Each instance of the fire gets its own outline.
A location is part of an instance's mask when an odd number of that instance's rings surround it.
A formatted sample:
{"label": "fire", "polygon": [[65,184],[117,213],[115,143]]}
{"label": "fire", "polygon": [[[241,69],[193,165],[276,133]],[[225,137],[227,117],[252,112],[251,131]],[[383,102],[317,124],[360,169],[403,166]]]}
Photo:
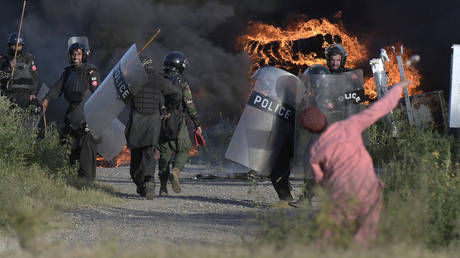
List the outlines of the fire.
{"label": "fire", "polygon": [[123,149],[113,160],[107,161],[102,157],[97,157],[97,161],[98,167],[117,167],[121,165],[126,164],[130,162],[130,152],[129,150],[125,145]]}
{"label": "fire", "polygon": [[[118,167],[122,165],[130,163],[130,151],[125,145],[123,149],[114,159],[113,159],[109,161],[105,160],[102,156],[97,157],[97,161],[98,167]],[[199,154],[199,150],[194,146],[192,146],[189,152],[189,153],[191,157],[200,155]],[[155,159],[159,159],[160,158],[160,154],[158,150],[155,153]]]}
{"label": "fire", "polygon": [[[361,68],[369,64],[369,54],[366,46],[359,41],[358,37],[349,33],[341,23],[335,24],[324,18],[325,19],[313,19],[306,21],[299,21],[291,24],[284,29],[270,25],[257,22],[250,22],[248,28],[248,34],[238,37],[238,43],[249,56],[252,62],[251,74],[262,66],[271,65],[291,72],[295,74],[301,73],[309,66],[315,64],[326,65],[325,54],[325,49],[329,46],[335,43],[341,43],[347,51],[347,67],[352,68]],[[417,69],[411,66],[405,68],[406,78],[414,82],[409,87],[410,96],[422,92],[417,88],[420,84],[421,76]],[[389,83],[399,81],[399,72],[395,57],[390,47],[385,47],[390,58],[391,63],[387,64],[386,68],[389,74]],[[364,86],[366,94],[372,99],[376,98],[377,94],[372,76],[366,76]],[[407,59],[412,52],[410,50],[404,52],[403,59]]]}
{"label": "fire", "polygon": [[189,152],[190,157],[197,156],[199,155],[199,153],[198,149],[194,146],[192,146]]}

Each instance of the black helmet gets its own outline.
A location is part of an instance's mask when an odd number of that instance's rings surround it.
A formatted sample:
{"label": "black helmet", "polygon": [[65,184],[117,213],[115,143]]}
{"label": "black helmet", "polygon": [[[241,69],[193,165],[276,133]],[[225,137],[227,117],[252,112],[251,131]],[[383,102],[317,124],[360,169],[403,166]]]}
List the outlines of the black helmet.
{"label": "black helmet", "polygon": [[333,44],[326,49],[326,59],[328,67],[330,67],[331,66],[330,61],[331,56],[334,56],[339,54],[342,56],[341,61],[341,67],[344,67],[346,63],[347,55],[345,48],[340,44]]}
{"label": "black helmet", "polygon": [[189,64],[188,59],[184,57],[184,55],[179,51],[170,51],[166,56],[165,55],[163,60],[164,66],[164,68],[163,68],[165,72],[175,72],[182,73]]}
{"label": "black helmet", "polygon": [[8,37],[8,45],[12,44],[16,44],[17,42],[17,41],[20,43],[18,44],[24,45],[24,39],[22,35],[20,35],[19,40],[19,42],[18,39],[18,33],[16,32],[12,32],[14,33],[10,33]]}
{"label": "black helmet", "polygon": [[71,57],[74,50],[79,49],[81,49],[83,53],[82,62],[82,63],[86,63],[89,52],[86,46],[83,44],[79,42],[78,42],[71,44],[68,48],[68,57],[70,64],[72,61],[72,57]]}
{"label": "black helmet", "polygon": [[330,74],[330,73],[329,69],[322,65],[316,64],[315,64],[311,66],[306,70],[306,73],[318,75],[323,75]]}

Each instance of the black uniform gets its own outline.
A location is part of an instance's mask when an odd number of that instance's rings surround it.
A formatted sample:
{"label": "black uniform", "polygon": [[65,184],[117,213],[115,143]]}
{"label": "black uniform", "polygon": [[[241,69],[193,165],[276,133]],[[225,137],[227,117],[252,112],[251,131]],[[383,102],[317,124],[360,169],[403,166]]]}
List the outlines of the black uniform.
{"label": "black uniform", "polygon": [[131,152],[130,173],[132,180],[138,187],[138,191],[141,195],[145,194],[142,190],[145,182],[149,181],[154,182],[155,163],[154,154],[160,133],[161,125],[161,116],[160,112],[163,95],[168,95],[174,102],[176,107],[180,104],[181,96],[178,88],[165,79],[161,74],[155,72],[151,60],[147,58],[141,58],[148,75],[148,81],[140,91],[135,95],[131,101],[131,111],[128,124],[125,132],[129,148]]}
{"label": "black uniform", "polygon": [[2,95],[6,96],[16,103],[19,107],[25,108],[30,105],[30,95],[35,95],[37,90],[37,67],[35,63],[34,56],[26,52],[18,51],[16,59],[16,66],[14,76],[8,86],[8,82],[11,77],[11,70],[10,61],[15,57],[11,54],[0,56],[0,75]]}
{"label": "black uniform", "polygon": [[46,96],[47,99],[57,99],[62,93],[69,104],[66,112],[65,121],[64,134],[70,134],[72,138],[72,148],[70,160],[73,165],[78,159],[80,165],[78,175],[86,179],[95,180],[97,161],[96,142],[90,134],[86,124],[82,124],[79,128],[71,128],[68,116],[71,113],[90,95],[95,91],[100,81],[100,76],[94,65],[84,63],[78,68],[73,65],[66,67],[60,78],[51,89]]}
{"label": "black uniform", "polygon": [[288,135],[285,141],[282,146],[277,158],[276,162],[270,174],[270,178],[275,189],[280,199],[286,201],[292,201],[293,199],[291,192],[293,190],[291,185],[289,181],[290,173],[291,173],[290,168],[291,160],[293,156],[294,142],[294,128],[292,127],[289,131]]}

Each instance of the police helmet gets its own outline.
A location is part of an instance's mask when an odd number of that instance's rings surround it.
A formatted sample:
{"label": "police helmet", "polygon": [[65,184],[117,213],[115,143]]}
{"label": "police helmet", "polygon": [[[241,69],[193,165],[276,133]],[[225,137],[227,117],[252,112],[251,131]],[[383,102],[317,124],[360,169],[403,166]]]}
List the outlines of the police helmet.
{"label": "police helmet", "polygon": [[20,35],[19,40],[18,42],[18,33],[16,32],[12,32],[14,33],[10,33],[8,37],[8,45],[12,44],[16,44],[17,42],[22,45],[24,45],[24,39],[22,35]]}
{"label": "police helmet", "polygon": [[331,66],[330,61],[331,56],[334,56],[340,54],[342,58],[341,59],[341,66],[344,67],[346,63],[347,55],[345,48],[340,44],[333,44],[326,49],[326,59],[328,67],[330,67]]}
{"label": "police helmet", "polygon": [[171,51],[163,58],[164,68],[163,68],[165,72],[175,72],[182,73],[189,64],[188,59],[179,51]]}
{"label": "police helmet", "polygon": [[89,51],[85,45],[79,42],[76,42],[72,44],[68,47],[68,58],[70,63],[72,63],[72,55],[73,51],[77,49],[81,49],[83,53],[82,59],[82,63],[86,63],[88,55],[89,55]]}
{"label": "police helmet", "polygon": [[330,74],[330,73],[329,69],[322,65],[316,64],[315,64],[311,66],[306,70],[306,73],[317,75],[325,75]]}

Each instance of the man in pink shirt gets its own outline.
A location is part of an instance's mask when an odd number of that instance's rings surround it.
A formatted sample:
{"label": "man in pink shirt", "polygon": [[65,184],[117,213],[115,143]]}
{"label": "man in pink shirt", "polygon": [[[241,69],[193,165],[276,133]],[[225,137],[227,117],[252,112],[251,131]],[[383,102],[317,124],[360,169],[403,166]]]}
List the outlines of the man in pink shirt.
{"label": "man in pink shirt", "polygon": [[[410,81],[403,81],[394,85],[385,97],[375,103],[367,109],[346,119],[335,123],[327,127],[326,117],[317,107],[310,107],[302,113],[302,122],[304,127],[312,132],[321,133],[320,137],[313,145],[310,152],[310,161],[316,182],[322,186],[327,192],[329,197],[332,202],[331,217],[337,225],[342,226],[351,222],[356,224],[355,241],[364,246],[368,246],[369,241],[375,239],[380,212],[382,205],[382,192],[384,185],[375,175],[372,160],[363,143],[361,132],[367,128],[393,109],[399,101],[403,87],[408,85]],[[322,241],[326,242],[338,237],[328,230],[322,232]]]}

